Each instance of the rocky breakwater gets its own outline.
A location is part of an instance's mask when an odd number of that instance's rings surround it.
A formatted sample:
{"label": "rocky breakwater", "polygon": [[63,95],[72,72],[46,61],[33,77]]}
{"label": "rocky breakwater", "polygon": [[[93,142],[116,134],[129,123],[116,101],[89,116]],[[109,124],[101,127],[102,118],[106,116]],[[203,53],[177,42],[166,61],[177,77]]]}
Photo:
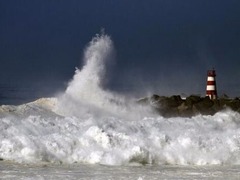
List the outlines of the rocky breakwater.
{"label": "rocky breakwater", "polygon": [[188,97],[183,99],[178,95],[174,95],[169,97],[156,95],[151,95],[153,96],[149,97],[138,100],[138,104],[139,103],[143,105],[151,106],[156,112],[165,117],[178,117],[176,116],[185,117],[189,117],[194,116],[199,114],[208,115],[214,115],[216,112],[229,108],[235,111],[240,112],[240,99],[238,98],[231,99],[225,97],[214,100],[211,100],[208,96],[206,97],[202,97],[194,95],[192,95]]}

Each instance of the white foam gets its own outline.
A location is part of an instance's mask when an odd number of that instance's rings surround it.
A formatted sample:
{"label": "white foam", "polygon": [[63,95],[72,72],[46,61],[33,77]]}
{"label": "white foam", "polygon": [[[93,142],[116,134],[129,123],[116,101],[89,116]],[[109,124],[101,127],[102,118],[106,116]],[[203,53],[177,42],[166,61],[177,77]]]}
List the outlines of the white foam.
{"label": "white foam", "polygon": [[0,128],[1,132],[0,139],[0,157],[6,160],[11,160],[19,162],[26,162],[37,163],[41,162],[68,163],[80,162],[89,163],[96,163],[112,165],[119,165],[133,163],[166,164],[195,165],[218,164],[240,164],[240,158],[239,154],[240,148],[240,130],[239,119],[240,115],[231,111],[217,113],[215,116],[199,116],[191,118],[149,118],[137,119],[130,121],[114,117],[102,118],[96,119],[92,116],[87,119],[51,116],[47,118],[41,118],[41,116],[30,116],[26,118],[12,117],[6,117],[1,119],[2,122]]}

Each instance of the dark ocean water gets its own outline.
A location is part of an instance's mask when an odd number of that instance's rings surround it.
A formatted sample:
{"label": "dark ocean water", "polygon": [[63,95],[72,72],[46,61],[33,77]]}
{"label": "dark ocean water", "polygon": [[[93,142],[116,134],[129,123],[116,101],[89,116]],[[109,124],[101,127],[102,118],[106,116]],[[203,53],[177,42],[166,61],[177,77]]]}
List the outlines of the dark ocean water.
{"label": "dark ocean water", "polygon": [[55,83],[49,84],[50,83],[42,84],[31,84],[11,83],[13,84],[7,83],[1,83],[0,86],[0,105],[6,104],[9,105],[17,105],[33,101],[42,97],[51,97],[59,93],[64,91],[64,85],[59,83]]}
{"label": "dark ocean water", "polygon": [[34,93],[34,89],[29,88],[19,87],[12,85],[5,84],[1,84],[0,87],[0,104],[20,104],[33,99],[37,97],[36,96]]}

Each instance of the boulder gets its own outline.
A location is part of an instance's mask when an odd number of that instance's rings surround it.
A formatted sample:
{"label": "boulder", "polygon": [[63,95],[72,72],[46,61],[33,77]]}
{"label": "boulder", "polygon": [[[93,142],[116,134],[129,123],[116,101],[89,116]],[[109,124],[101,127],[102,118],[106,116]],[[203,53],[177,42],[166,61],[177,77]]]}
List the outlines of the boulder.
{"label": "boulder", "polygon": [[179,95],[175,95],[168,97],[164,96],[160,96],[155,94],[148,98],[144,98],[138,101],[138,103],[144,104],[146,105],[150,105],[156,112],[165,117],[173,117],[177,116],[190,117],[198,114],[211,115],[212,115],[221,110],[228,107],[235,111],[236,111],[240,112],[240,99],[238,98],[233,99],[225,98],[220,98],[216,100],[211,100],[208,96],[206,97],[201,97],[196,95],[192,95],[188,97],[184,100]]}

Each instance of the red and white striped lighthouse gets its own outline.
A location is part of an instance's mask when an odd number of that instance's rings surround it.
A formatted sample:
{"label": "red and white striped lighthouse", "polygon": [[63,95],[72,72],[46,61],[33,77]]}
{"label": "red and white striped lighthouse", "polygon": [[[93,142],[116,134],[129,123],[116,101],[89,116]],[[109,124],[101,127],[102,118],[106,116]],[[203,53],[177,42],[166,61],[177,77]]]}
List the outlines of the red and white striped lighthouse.
{"label": "red and white striped lighthouse", "polygon": [[207,81],[206,92],[206,96],[210,96],[209,97],[211,100],[216,99],[217,99],[217,94],[216,81],[215,76],[216,78],[216,74],[214,69],[210,70],[208,70],[207,73]]}

